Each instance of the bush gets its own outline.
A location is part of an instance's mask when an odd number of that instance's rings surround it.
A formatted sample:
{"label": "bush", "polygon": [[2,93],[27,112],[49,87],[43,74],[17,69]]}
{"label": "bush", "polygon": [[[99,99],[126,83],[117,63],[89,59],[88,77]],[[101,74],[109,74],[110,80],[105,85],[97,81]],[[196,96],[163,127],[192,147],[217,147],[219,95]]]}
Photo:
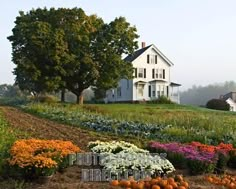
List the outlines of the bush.
{"label": "bush", "polygon": [[174,104],[174,102],[173,102],[168,98],[165,96],[161,96],[157,99],[149,101],[149,103],[156,104]]}
{"label": "bush", "polygon": [[229,154],[230,154],[230,158],[228,164],[228,166],[232,168],[236,168],[236,149],[232,150],[231,150]]}
{"label": "bush", "polygon": [[46,103],[54,103],[58,102],[58,101],[57,97],[56,97],[52,95],[40,95],[36,97],[34,97],[31,99],[37,102]]}
{"label": "bush", "polygon": [[212,99],[208,101],[206,105],[206,106],[208,109],[223,110],[228,111],[230,110],[230,106],[227,102],[222,99]]}

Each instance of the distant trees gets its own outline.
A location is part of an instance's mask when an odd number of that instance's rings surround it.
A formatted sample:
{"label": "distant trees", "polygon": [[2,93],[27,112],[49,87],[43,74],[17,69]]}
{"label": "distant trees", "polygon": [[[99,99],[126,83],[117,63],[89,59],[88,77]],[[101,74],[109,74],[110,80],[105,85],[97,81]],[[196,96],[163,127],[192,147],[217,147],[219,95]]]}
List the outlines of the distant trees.
{"label": "distant trees", "polygon": [[208,101],[206,105],[206,107],[210,109],[221,110],[228,111],[230,110],[230,106],[225,100],[221,99],[212,99]]}
{"label": "distant trees", "polygon": [[180,100],[182,104],[186,104],[195,105],[201,106],[199,105],[205,106],[207,102],[211,99],[218,99],[220,96],[232,91],[236,91],[236,83],[233,81],[227,81],[227,82],[219,84],[213,84],[205,86],[194,86],[186,91],[180,93]]}
{"label": "distant trees", "polygon": [[137,47],[137,40],[136,28],[131,26],[123,17],[117,18],[113,21],[107,24],[100,18],[95,15],[87,16],[82,9],[75,8],[71,9],[62,8],[56,9],[52,8],[48,10],[39,8],[26,13],[21,11],[15,22],[12,35],[7,38],[12,43],[13,61],[16,65],[14,72],[16,76],[16,83],[21,89],[30,91],[36,94],[39,93],[49,92],[67,89],[76,95],[78,103],[83,103],[82,92],[90,86],[100,88],[105,90],[116,86],[118,82],[121,78],[131,78],[133,71],[132,64],[122,61],[122,54],[131,54]]}
{"label": "distant trees", "polygon": [[15,85],[3,84],[1,85],[0,86],[0,97],[10,97],[8,98],[15,97],[20,97],[26,95],[26,94],[21,91],[18,86]]}

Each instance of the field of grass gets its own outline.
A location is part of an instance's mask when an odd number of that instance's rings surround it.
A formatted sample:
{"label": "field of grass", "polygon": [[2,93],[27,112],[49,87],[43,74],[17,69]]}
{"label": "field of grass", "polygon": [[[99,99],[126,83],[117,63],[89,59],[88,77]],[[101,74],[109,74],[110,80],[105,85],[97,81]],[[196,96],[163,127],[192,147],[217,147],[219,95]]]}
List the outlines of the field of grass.
{"label": "field of grass", "polygon": [[[184,142],[197,141],[209,144],[217,144],[221,142],[231,143],[236,147],[236,113],[210,110],[203,108],[193,107],[189,106],[175,105],[145,104],[125,104],[91,105],[85,105],[82,107],[76,105],[64,104],[53,104],[49,105],[45,104],[32,104],[25,107],[26,110],[45,117],[76,126],[88,127],[90,129],[98,131],[113,132],[124,135],[131,135],[139,137],[145,137],[151,140],[164,141],[175,141]],[[149,126],[153,128],[148,130]],[[134,132],[132,134],[132,128]]]}
{"label": "field of grass", "polygon": [[8,124],[4,119],[1,110],[0,113],[0,174],[2,171],[2,166],[4,162],[4,158],[7,158],[9,153],[8,154],[10,147],[16,139],[16,137],[14,131],[10,129],[10,128]]}

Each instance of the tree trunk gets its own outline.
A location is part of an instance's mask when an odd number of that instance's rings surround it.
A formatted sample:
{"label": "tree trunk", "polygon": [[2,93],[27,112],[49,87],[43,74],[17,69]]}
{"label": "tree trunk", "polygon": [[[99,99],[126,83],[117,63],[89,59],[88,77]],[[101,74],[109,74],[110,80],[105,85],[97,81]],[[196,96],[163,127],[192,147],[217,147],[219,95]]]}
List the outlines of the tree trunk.
{"label": "tree trunk", "polygon": [[62,89],[61,92],[61,102],[65,102],[65,89]]}
{"label": "tree trunk", "polygon": [[81,94],[79,95],[77,95],[77,104],[83,105],[83,95]]}

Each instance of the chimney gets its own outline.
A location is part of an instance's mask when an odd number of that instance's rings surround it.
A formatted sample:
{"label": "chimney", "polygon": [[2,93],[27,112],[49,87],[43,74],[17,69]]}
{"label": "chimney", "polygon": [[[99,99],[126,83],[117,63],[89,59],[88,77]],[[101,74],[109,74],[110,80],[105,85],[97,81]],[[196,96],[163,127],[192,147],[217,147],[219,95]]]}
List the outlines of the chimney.
{"label": "chimney", "polygon": [[144,42],[142,42],[142,48],[145,48],[146,47],[146,43]]}

